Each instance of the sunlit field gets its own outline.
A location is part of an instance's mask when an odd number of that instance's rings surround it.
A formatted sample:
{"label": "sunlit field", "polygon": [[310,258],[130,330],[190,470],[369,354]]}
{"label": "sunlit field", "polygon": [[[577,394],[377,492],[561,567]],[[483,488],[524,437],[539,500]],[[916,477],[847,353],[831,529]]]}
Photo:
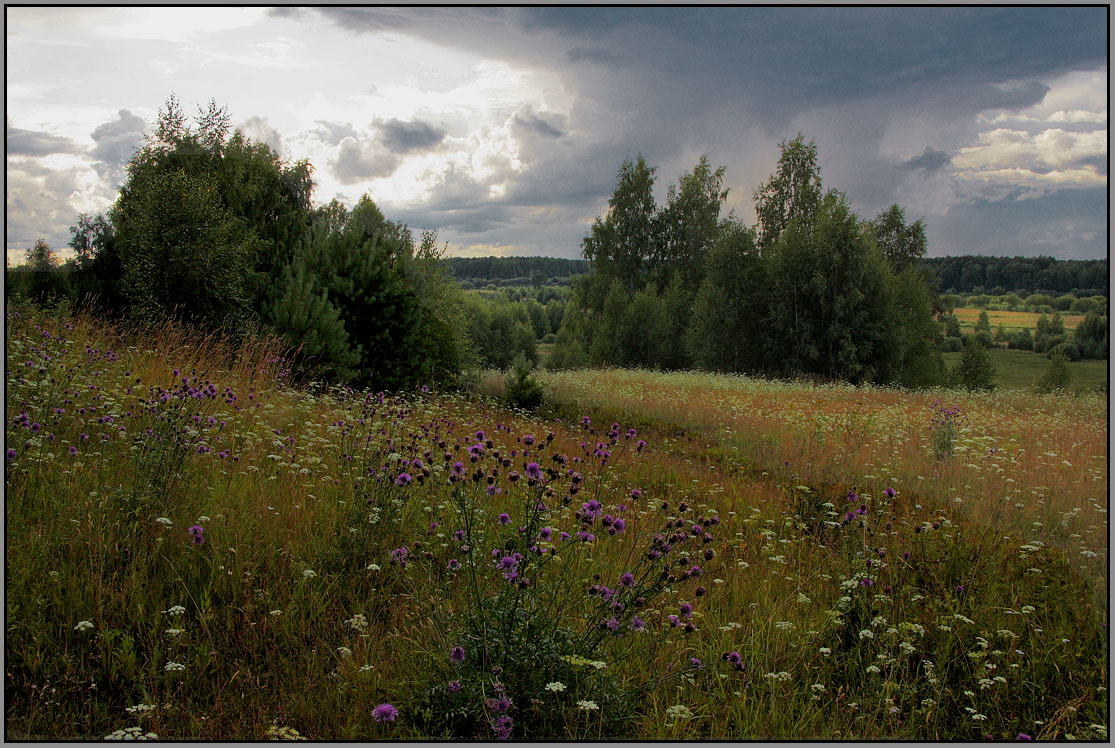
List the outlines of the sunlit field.
{"label": "sunlit field", "polygon": [[[987,310],[990,326],[994,331],[1001,323],[1007,332],[1014,332],[1025,328],[1036,329],[1037,323],[1042,314],[1033,312]],[[982,310],[978,308],[961,307],[954,310],[954,314],[960,322],[962,330],[970,332],[974,329]],[[1062,313],[1062,317],[1066,331],[1073,331],[1084,319],[1084,315],[1076,314]],[[1053,314],[1046,314],[1047,319],[1052,319]]]}
{"label": "sunlit field", "polygon": [[281,351],[263,340],[239,347],[177,327],[118,331],[89,319],[8,306],[6,385],[6,727],[10,738],[309,739],[1017,739],[1107,738],[1107,406],[1104,396],[967,395],[764,382],[738,377],[622,371],[554,373],[542,377],[550,402],[538,415],[511,411],[484,397],[418,391],[391,396],[293,381]]}

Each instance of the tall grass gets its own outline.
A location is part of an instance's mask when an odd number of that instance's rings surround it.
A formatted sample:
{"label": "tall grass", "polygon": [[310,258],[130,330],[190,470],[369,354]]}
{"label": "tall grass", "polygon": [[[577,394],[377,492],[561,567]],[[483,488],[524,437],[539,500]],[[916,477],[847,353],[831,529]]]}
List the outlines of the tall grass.
{"label": "tall grass", "polygon": [[[1106,484],[1106,464],[1094,458],[1092,418],[1068,400],[1045,401],[1042,428],[1068,421],[1053,441],[1016,433],[1012,401],[963,400],[953,458],[922,457],[929,404],[898,393],[833,390],[707,379],[703,399],[692,381],[613,372],[598,375],[596,390],[611,389],[628,418],[607,417],[610,404],[572,375],[549,382],[573,404],[546,420],[459,395],[416,392],[396,396],[291,385],[274,344],[259,340],[240,348],[185,328],[115,330],[90,319],[8,307],[7,444],[6,726],[13,737],[96,738],[134,733],[179,739],[572,738],[929,738],[1102,737],[1107,733],[1106,634],[1093,594],[1104,581],[1101,559],[1078,558],[1076,542],[1093,549],[1106,516],[1087,506],[1065,518],[1069,492]],[[978,491],[1011,486],[991,462],[1021,485],[1024,507],[1056,521],[1009,534]],[[1013,461],[980,452],[992,446],[1009,451]],[[825,400],[813,418],[804,401]],[[1059,459],[1031,457],[1040,445]]]}

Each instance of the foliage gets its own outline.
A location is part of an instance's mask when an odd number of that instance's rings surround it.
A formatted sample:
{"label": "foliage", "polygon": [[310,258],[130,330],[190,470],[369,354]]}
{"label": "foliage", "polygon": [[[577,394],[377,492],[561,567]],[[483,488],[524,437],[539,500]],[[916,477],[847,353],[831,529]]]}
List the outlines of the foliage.
{"label": "foliage", "polygon": [[893,204],[886,210],[880,213],[872,223],[881,252],[896,273],[913,268],[926,252],[927,245],[924,227],[920,219],[907,227],[903,210],[898,204]]}
{"label": "foliage", "polygon": [[1079,349],[1082,357],[1088,359],[1106,359],[1108,355],[1108,341],[1109,337],[1108,318],[1094,311],[1088,311],[1084,319],[1076,328],[1073,335],[1073,341]]}
{"label": "foliage", "polygon": [[806,144],[803,136],[800,132],[794,140],[780,143],[781,154],[775,173],[754,191],[755,210],[758,220],[757,245],[761,255],[765,256],[774,246],[781,235],[796,220],[800,231],[809,232],[814,224],[815,216],[822,200],[822,193],[817,149],[813,140]]}
{"label": "foliage", "polygon": [[1049,368],[1036,385],[1035,391],[1040,394],[1047,394],[1055,392],[1064,392],[1068,390],[1072,379],[1072,375],[1068,367],[1069,358],[1061,351],[1057,351],[1050,356]]}
{"label": "foliage", "polygon": [[542,404],[544,397],[542,386],[531,374],[533,367],[521,350],[516,354],[505,380],[504,396],[508,403],[514,407],[530,410],[535,409]]}
{"label": "foliage", "polygon": [[971,391],[988,391],[994,388],[993,380],[995,375],[995,369],[987,352],[987,348],[976,341],[973,337],[968,337],[965,342],[960,362],[955,374],[957,384],[964,389]]}

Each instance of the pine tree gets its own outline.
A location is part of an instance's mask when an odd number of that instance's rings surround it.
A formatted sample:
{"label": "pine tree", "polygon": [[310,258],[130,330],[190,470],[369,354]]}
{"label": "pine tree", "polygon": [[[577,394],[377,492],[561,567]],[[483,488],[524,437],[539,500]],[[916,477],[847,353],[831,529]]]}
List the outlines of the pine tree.
{"label": "pine tree", "polygon": [[1059,353],[1051,357],[1050,365],[1035,387],[1036,393],[1043,394],[1067,391],[1071,382],[1072,375],[1068,365],[1068,359],[1063,354]]}
{"label": "pine tree", "polygon": [[993,379],[995,375],[995,370],[987,350],[976,342],[973,337],[968,337],[965,341],[964,347],[959,366],[956,372],[956,378],[959,386],[970,391],[989,391],[994,389]]}

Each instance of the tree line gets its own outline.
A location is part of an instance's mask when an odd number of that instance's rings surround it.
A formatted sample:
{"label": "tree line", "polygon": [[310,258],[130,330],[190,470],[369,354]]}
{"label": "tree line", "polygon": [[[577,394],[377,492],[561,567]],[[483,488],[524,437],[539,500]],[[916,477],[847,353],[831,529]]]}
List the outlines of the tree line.
{"label": "tree line", "polygon": [[1049,257],[958,256],[926,258],[920,260],[919,265],[933,271],[939,280],[939,287],[942,292],[954,294],[980,294],[1001,295],[1013,292],[1020,295],[1043,294],[1054,296],[1071,293],[1077,297],[1108,294],[1108,260],[1059,260]]}
{"label": "tree line", "polygon": [[657,205],[652,193],[656,172],[641,155],[621,165],[607,214],[596,219],[581,246],[593,272],[577,279],[553,353],[553,366],[605,365],[705,369],[785,377],[802,375],[855,382],[893,383],[913,387],[935,385],[945,380],[932,276],[916,265],[927,249],[923,224],[906,222],[903,209],[896,204],[869,220],[859,219],[842,192],[822,188],[816,145],[800,136],[782,144],[777,171],[753,192],[758,223],[748,227],[733,215],[720,215],[728,191],[723,186],[724,166],[713,170],[706,157],[667,190],[665,205]]}

